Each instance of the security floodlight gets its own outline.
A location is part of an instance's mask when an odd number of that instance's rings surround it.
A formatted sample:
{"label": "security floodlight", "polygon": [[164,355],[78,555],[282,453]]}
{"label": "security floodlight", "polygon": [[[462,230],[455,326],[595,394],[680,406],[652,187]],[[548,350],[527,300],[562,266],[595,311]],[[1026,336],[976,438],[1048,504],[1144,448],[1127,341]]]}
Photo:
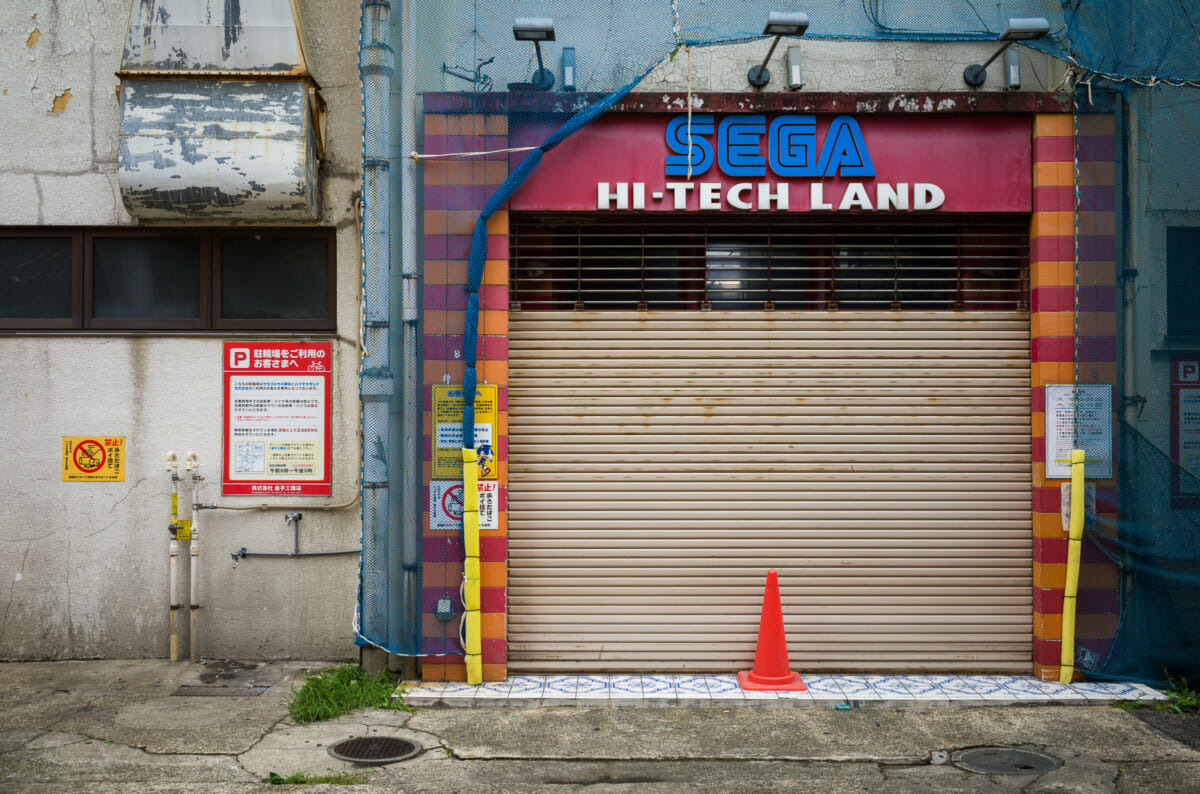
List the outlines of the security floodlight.
{"label": "security floodlight", "polygon": [[982,86],[986,79],[986,67],[1009,48],[1014,41],[1023,41],[1039,39],[1045,36],[1049,32],[1050,28],[1048,21],[1044,18],[1009,18],[999,38],[1004,44],[986,62],[969,66],[964,70],[963,77],[967,85],[974,87]]}
{"label": "security floodlight", "polygon": [[801,12],[770,12],[762,34],[775,36],[771,46],[762,64],[752,67],[748,73],[748,80],[751,86],[758,88],[764,87],[769,83],[770,74],[766,67],[781,37],[785,35],[798,37],[803,36],[809,25],[808,14]]}
{"label": "security floodlight", "polygon": [[538,67],[531,80],[530,85],[534,90],[547,91],[554,86],[554,76],[550,71],[544,68],[540,46],[541,41],[555,41],[555,36],[553,20],[549,18],[518,18],[514,20],[513,30],[514,38],[519,41],[534,41]]}
{"label": "security floodlight", "polygon": [[519,41],[555,41],[555,34],[553,20],[549,18],[516,18],[514,22],[513,31],[515,39]]}

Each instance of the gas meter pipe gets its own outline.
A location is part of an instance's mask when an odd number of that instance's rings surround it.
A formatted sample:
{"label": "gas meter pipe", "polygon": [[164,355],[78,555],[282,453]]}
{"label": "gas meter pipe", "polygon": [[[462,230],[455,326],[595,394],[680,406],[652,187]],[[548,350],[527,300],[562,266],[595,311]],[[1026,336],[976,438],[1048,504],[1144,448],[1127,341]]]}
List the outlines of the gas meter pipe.
{"label": "gas meter pipe", "polygon": [[191,472],[192,486],[192,516],[190,548],[190,575],[189,584],[190,588],[189,615],[189,654],[191,661],[196,662],[199,658],[196,624],[197,611],[199,607],[199,511],[200,503],[199,484],[201,479],[196,454],[190,450],[186,457],[186,469]]}
{"label": "gas meter pipe", "polygon": [[171,516],[168,529],[170,534],[169,547],[169,658],[171,662],[178,661],[178,629],[177,618],[180,605],[178,594],[178,558],[180,549],[177,535],[179,527],[178,500],[178,484],[179,480],[177,459],[174,452],[167,452],[167,470],[171,475]]}

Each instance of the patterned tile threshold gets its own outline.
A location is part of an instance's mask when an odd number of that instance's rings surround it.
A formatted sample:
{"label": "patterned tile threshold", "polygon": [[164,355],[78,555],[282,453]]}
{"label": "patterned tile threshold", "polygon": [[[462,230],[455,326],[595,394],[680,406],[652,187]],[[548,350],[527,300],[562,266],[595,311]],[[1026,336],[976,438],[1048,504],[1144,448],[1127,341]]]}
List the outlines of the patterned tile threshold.
{"label": "patterned tile threshold", "polygon": [[402,682],[398,688],[407,703],[417,706],[481,707],[494,706],[518,707],[549,706],[729,705],[738,703],[835,708],[866,707],[913,708],[956,705],[1051,704],[1093,704],[1119,700],[1165,700],[1164,694],[1144,684],[1083,682],[1066,685],[1018,676],[986,675],[923,675],[913,676],[813,674],[802,676],[808,690],[800,692],[757,692],[741,690],[735,675],[712,674],[702,675],[659,674],[655,675],[520,675],[475,686],[459,682]]}

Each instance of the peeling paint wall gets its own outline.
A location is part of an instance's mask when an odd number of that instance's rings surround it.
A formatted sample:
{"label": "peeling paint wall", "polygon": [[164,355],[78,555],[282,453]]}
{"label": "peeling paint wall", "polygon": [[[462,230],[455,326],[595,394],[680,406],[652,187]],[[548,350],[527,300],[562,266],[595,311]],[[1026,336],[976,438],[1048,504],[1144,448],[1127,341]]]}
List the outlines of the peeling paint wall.
{"label": "peeling paint wall", "polygon": [[[0,659],[162,657],[167,655],[169,478],[163,467],[166,452],[196,450],[205,476],[204,502],[243,504],[262,500],[221,496],[221,337],[134,336],[98,333],[66,336],[1,334],[0,425],[10,451],[0,463]],[[119,110],[116,88],[133,0],[25,0],[0,5],[0,222],[5,226],[133,226],[121,202],[117,181]],[[358,556],[299,559],[248,558],[234,570],[229,553],[244,546],[253,551],[291,551],[293,539],[282,510],[206,512],[202,515],[199,637],[201,652],[210,657],[336,659],[353,655],[352,630]],[[360,268],[354,197],[360,186],[361,98],[357,73],[358,5],[302,0],[310,67],[329,105],[328,158],[321,170],[320,223],[337,227],[338,282],[333,419],[334,493],[330,499],[308,498],[301,505],[333,504],[353,498],[359,469],[356,349]],[[125,436],[127,473],[122,483],[61,483],[61,436],[92,433]],[[301,550],[357,548],[361,529],[357,506],[327,513],[302,505]]]}

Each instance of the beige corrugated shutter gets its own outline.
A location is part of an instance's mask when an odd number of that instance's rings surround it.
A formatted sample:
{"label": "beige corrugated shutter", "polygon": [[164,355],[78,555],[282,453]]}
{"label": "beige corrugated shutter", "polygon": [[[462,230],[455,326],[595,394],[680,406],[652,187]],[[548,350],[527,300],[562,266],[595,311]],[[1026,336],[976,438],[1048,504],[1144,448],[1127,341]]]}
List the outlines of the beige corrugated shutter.
{"label": "beige corrugated shutter", "polygon": [[878,311],[526,312],[510,316],[509,669],[515,672],[735,670],[753,661],[766,571],[779,571],[790,658],[795,670],[1028,671],[1032,655],[1029,358],[1029,318],[1022,312]]}

